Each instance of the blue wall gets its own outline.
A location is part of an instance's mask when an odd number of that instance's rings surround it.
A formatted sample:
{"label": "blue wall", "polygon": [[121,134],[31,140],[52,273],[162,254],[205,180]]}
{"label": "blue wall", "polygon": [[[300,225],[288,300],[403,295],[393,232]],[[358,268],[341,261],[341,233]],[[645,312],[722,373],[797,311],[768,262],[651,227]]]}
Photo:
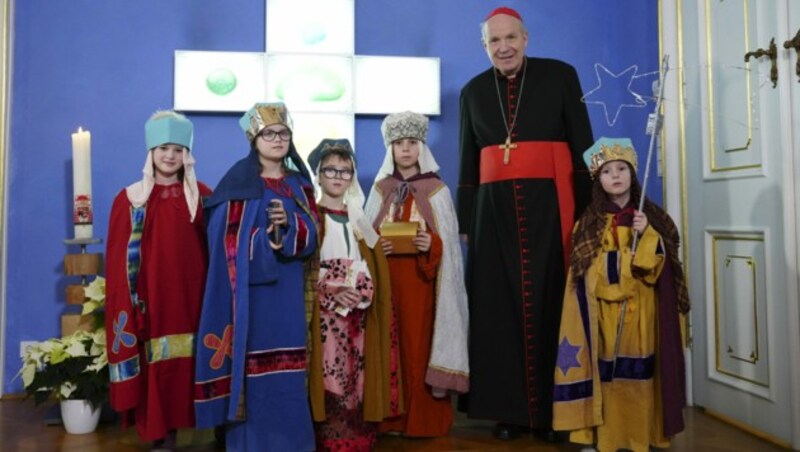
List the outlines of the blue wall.
{"label": "blue wall", "polygon": [[[70,134],[80,126],[92,131],[93,188],[96,237],[105,237],[111,201],[121,188],[139,178],[145,155],[143,124],[154,110],[172,107],[174,50],[264,51],[264,0],[215,1],[211,0],[68,1],[18,0],[15,5],[14,66],[12,94],[9,173],[7,294],[5,351],[6,357],[3,392],[21,392],[21,380],[11,381],[19,370],[18,350],[20,340],[42,340],[59,334],[59,315],[65,311],[64,289],[71,280],[62,275],[63,254],[77,251],[64,246],[63,239],[72,237],[71,212],[72,187]],[[433,56],[441,57],[442,115],[432,119],[429,141],[442,169],[443,180],[454,190],[458,172],[458,95],[462,85],[490,64],[480,45],[479,23],[493,7],[505,4],[521,11],[530,32],[528,54],[562,59],[576,66],[586,93],[598,85],[593,64],[600,62],[615,74],[636,63],[640,73],[658,70],[657,1],[518,0],[356,0],[356,53],[368,55]],[[226,169],[246,152],[246,144],[237,124],[238,115],[190,114],[195,126],[195,152],[199,178],[214,187]],[[359,155],[361,183],[367,191],[385,152],[379,130],[382,117],[358,117],[355,148]],[[624,109],[612,128],[598,105],[589,105],[595,136],[631,136],[642,155],[649,144],[642,131],[651,106]],[[660,180],[648,193],[660,203]],[[644,87],[632,87],[640,93],[650,94],[648,79]],[[617,95],[626,104],[627,95],[622,92]],[[103,252],[97,245],[90,251]]]}

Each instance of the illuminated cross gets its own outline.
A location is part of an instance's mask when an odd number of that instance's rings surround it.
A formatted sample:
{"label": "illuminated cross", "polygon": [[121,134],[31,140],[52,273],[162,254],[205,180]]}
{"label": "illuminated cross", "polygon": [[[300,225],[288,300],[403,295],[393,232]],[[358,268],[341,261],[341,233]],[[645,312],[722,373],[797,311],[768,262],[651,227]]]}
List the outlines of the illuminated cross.
{"label": "illuminated cross", "polygon": [[504,157],[503,159],[504,165],[508,165],[510,156],[510,150],[517,148],[517,144],[512,144],[510,136],[507,136],[505,143],[498,147],[504,150]]}
{"label": "illuminated cross", "polygon": [[295,144],[302,154],[309,152],[323,138],[348,138],[354,142],[354,120],[356,114],[384,114],[407,110],[437,116],[440,112],[440,75],[438,58],[422,58],[354,55],[354,34],[355,0],[269,0],[266,5],[265,53],[231,52],[175,51],[175,85],[174,108],[181,111],[245,111],[258,101],[283,101],[287,104],[294,123]]}

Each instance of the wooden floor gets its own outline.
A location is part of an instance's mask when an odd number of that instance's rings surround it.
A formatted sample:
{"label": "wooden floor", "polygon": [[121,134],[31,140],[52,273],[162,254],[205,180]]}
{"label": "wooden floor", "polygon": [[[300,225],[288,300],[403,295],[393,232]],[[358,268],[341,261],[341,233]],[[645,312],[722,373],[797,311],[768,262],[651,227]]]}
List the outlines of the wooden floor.
{"label": "wooden floor", "polygon": [[[101,424],[95,433],[83,435],[67,435],[61,425],[47,426],[42,423],[50,406],[34,407],[32,400],[10,400],[0,400],[0,450],[20,452],[35,451],[78,451],[82,452],[107,451],[149,451],[149,445],[140,442],[131,428],[123,432],[113,423]],[[538,451],[580,451],[579,446],[569,444],[551,445],[530,437],[504,442],[493,439],[491,435],[492,423],[471,420],[459,415],[449,437],[433,439],[408,439],[400,437],[382,436],[379,441],[379,451],[505,451],[517,450]],[[669,451],[777,451],[782,449],[709,416],[696,409],[688,409],[687,414],[687,430],[675,438]],[[214,447],[186,447],[178,449],[188,451],[215,451]]]}

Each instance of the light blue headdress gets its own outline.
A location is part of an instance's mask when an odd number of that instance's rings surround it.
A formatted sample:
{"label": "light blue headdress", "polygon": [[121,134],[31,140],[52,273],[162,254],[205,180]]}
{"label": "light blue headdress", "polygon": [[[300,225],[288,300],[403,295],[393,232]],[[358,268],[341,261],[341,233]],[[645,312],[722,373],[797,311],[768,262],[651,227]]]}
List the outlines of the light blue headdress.
{"label": "light blue headdress", "polygon": [[157,114],[145,123],[145,136],[147,149],[149,150],[163,144],[171,143],[183,146],[191,150],[193,143],[193,123],[181,114],[173,112],[165,112],[162,114]]}

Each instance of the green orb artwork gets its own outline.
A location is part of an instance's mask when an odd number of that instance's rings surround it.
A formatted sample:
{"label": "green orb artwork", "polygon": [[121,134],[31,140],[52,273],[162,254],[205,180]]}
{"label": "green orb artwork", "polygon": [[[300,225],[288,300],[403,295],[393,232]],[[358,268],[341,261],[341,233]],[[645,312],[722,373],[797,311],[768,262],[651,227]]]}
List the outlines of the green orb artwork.
{"label": "green orb artwork", "polygon": [[310,65],[296,69],[279,82],[275,90],[277,97],[284,101],[291,99],[318,102],[329,102],[339,100],[345,92],[345,83],[335,69],[314,65]]}
{"label": "green orb artwork", "polygon": [[206,85],[211,92],[220,96],[224,96],[232,92],[237,87],[237,79],[234,73],[230,70],[226,68],[219,68],[210,72],[206,78]]}

